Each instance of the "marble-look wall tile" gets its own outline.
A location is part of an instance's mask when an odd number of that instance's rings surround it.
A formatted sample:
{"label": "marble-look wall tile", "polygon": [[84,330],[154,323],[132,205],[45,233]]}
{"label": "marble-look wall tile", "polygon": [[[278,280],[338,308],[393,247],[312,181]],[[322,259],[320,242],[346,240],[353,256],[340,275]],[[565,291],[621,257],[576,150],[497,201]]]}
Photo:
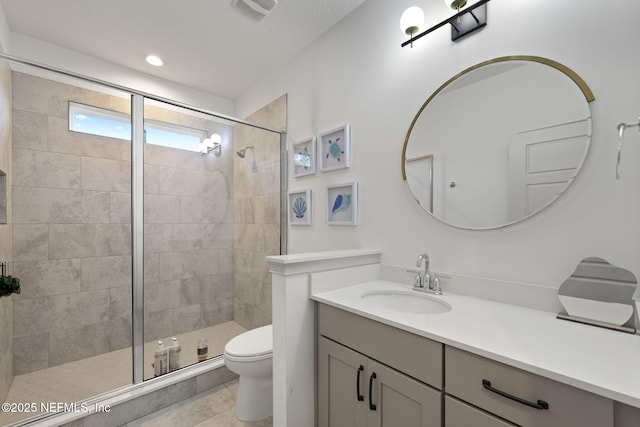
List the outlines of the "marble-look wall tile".
{"label": "marble-look wall tile", "polygon": [[160,277],[165,280],[176,280],[217,274],[218,270],[217,254],[217,250],[204,250],[202,251],[176,252],[164,253],[160,253]]}
{"label": "marble-look wall tile", "polygon": [[14,148],[13,153],[13,185],[22,186],[74,189],[80,189],[80,156],[61,154],[28,149]]}
{"label": "marble-look wall tile", "polygon": [[38,334],[14,339],[14,363],[15,375],[19,375],[41,369],[49,368],[49,333]]}
{"label": "marble-look wall tile", "polygon": [[49,228],[49,255],[50,259],[73,258],[94,257],[120,255],[128,255],[131,251],[131,226],[124,224],[51,224]]}
{"label": "marble-look wall tile", "polygon": [[158,253],[154,253],[145,251],[144,256],[144,283],[152,283],[160,281],[160,258]]}
{"label": "marble-look wall tile", "polygon": [[[236,224],[234,228],[235,234],[235,242],[234,247],[240,249],[244,249],[262,253],[266,252],[265,245],[268,243],[264,240],[267,238],[265,230],[267,224]],[[276,237],[279,244],[279,236],[276,236]],[[275,236],[269,236],[273,238]]]}
{"label": "marble-look wall tile", "polygon": [[221,274],[233,274],[233,254],[234,252],[232,248],[226,249],[218,249],[218,272]]}
{"label": "marble-look wall tile", "polygon": [[45,114],[62,118],[68,117],[68,100],[82,100],[84,103],[105,108],[109,105],[109,95],[104,94],[74,86],[18,72],[13,72],[13,108],[17,109]]}
{"label": "marble-look wall tile", "polygon": [[259,167],[258,172],[259,178],[256,184],[256,195],[279,193],[280,189],[279,164],[275,163],[270,163]]}
{"label": "marble-look wall tile", "polygon": [[131,193],[110,192],[109,195],[109,223],[126,224],[131,224]]}
{"label": "marble-look wall tile", "polygon": [[144,220],[145,224],[156,224],[161,223],[176,224],[187,221],[181,221],[181,198],[176,196],[165,196],[148,194],[144,196]]}
{"label": "marble-look wall tile", "polygon": [[104,353],[117,350],[131,346],[131,321],[123,318],[118,318],[113,320],[85,325],[75,328],[51,331],[49,335],[49,366],[55,366]]}
{"label": "marble-look wall tile", "polygon": [[[256,196],[254,200],[255,206],[255,223],[260,224],[280,224],[280,196],[279,192],[270,194]],[[250,223],[254,221],[246,221]]]}
{"label": "marble-look wall tile", "polygon": [[232,298],[234,294],[233,274],[220,274],[213,276],[204,276],[186,279],[181,280],[181,305],[192,305],[196,304],[214,302],[219,299]]}
{"label": "marble-look wall tile", "polygon": [[146,283],[144,289],[144,310],[148,313],[160,311],[166,311],[171,309],[180,307],[181,299],[181,285],[179,280],[174,280],[170,281],[153,283]]}
{"label": "marble-look wall tile", "polygon": [[119,287],[130,285],[132,278],[131,256],[127,255],[121,256],[107,256],[87,258],[81,258],[82,291]]}
{"label": "marble-look wall tile", "polygon": [[131,284],[127,286],[124,286],[115,288],[113,287],[109,289],[110,302],[109,309],[109,317],[112,319],[122,318],[127,319],[131,319],[132,315],[132,289]]}
{"label": "marble-look wall tile", "polygon": [[99,290],[98,291],[25,299],[14,302],[14,337],[22,337],[52,331],[65,329],[108,320],[109,314],[109,290]]}
{"label": "marble-look wall tile", "polygon": [[48,259],[48,224],[13,224],[13,258],[14,262],[27,261],[39,261]]}
{"label": "marble-look wall tile", "polygon": [[65,259],[57,260],[18,262],[14,263],[14,274],[21,279],[21,293],[14,296],[16,301],[32,298],[36,298],[73,293],[81,291],[81,263],[79,259]]}
{"label": "marble-look wall tile", "polygon": [[180,197],[180,214],[181,222],[186,223],[229,223],[233,222],[233,204],[231,199],[225,199],[221,198],[213,199],[205,199],[194,197]]}
{"label": "marble-look wall tile", "polygon": [[51,223],[63,224],[78,223],[109,223],[109,193],[92,191],[72,190],[13,186],[13,209],[14,223],[20,224],[29,223],[38,223],[42,224]]}
{"label": "marble-look wall tile", "polygon": [[87,190],[112,191],[124,193],[130,192],[131,186],[131,162],[85,157],[83,156],[81,165],[82,171],[82,189]]}
{"label": "marble-look wall tile", "polygon": [[26,148],[36,150],[47,151],[47,115],[14,109],[13,112],[12,134],[13,148]]}
{"label": "marble-look wall tile", "polygon": [[234,200],[234,213],[235,223],[238,224],[259,223],[255,217],[260,215],[256,208],[256,205],[258,202],[257,198],[251,197],[235,197]]}

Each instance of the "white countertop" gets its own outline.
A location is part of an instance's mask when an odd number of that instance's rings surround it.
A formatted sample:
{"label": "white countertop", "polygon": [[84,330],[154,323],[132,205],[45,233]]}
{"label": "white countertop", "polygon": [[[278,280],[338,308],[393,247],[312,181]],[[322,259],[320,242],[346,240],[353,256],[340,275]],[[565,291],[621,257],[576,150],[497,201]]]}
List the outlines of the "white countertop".
{"label": "white countertop", "polygon": [[451,294],[429,297],[443,300],[452,306],[452,311],[431,315],[402,313],[379,308],[373,309],[360,297],[363,292],[374,290],[411,290],[411,286],[383,280],[369,282],[312,295],[312,299],[476,354],[630,405],[640,408],[640,336],[557,319],[554,313],[535,310],[474,298]]}

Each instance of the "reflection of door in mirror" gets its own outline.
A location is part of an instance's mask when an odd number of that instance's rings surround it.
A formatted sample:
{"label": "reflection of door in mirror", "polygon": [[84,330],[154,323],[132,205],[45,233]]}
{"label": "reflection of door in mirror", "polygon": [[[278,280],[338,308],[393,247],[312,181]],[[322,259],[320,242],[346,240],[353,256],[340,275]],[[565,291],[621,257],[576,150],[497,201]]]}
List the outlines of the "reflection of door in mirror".
{"label": "reflection of door in mirror", "polygon": [[425,155],[406,159],[406,164],[405,168],[408,178],[417,183],[416,189],[417,193],[415,195],[418,201],[424,209],[433,214],[433,155]]}
{"label": "reflection of door in mirror", "polygon": [[509,220],[513,221],[527,216],[543,208],[557,197],[562,191],[575,177],[587,153],[591,130],[590,119],[577,121],[544,128],[521,132],[512,136],[509,148]]}
{"label": "reflection of door in mirror", "polygon": [[[571,183],[578,172],[588,151],[591,129],[591,113],[588,105],[594,98],[586,84],[575,73],[555,61],[534,57],[503,57],[470,67],[444,84],[431,95],[416,115],[408,131],[403,149],[403,175],[411,192],[423,209],[447,224],[470,229],[498,228],[521,220],[548,206]],[[415,160],[431,155],[431,181],[425,174],[427,162]],[[518,160],[514,161],[517,144],[522,145]],[[515,164],[525,168],[515,173]],[[513,184],[514,173],[519,176]]]}

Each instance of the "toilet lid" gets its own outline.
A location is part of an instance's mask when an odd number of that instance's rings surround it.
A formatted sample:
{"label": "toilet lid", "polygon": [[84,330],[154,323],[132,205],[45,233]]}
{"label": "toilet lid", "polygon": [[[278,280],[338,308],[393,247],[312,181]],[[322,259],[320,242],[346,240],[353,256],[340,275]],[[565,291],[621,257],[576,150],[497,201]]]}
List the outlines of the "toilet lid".
{"label": "toilet lid", "polygon": [[225,347],[225,353],[232,356],[241,357],[253,357],[272,353],[273,349],[272,325],[268,325],[247,331],[235,337],[228,342]]}

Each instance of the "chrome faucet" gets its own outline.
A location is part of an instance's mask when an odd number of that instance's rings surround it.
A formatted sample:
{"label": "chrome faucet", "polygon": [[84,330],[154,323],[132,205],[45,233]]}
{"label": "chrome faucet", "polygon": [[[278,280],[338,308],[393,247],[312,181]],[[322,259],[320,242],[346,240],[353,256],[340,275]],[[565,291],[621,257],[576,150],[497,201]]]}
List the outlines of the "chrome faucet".
{"label": "chrome faucet", "polygon": [[425,267],[424,272],[420,272],[415,278],[413,289],[417,291],[428,292],[439,295],[443,293],[440,288],[439,279],[436,275],[432,275],[429,270],[430,260],[428,254],[422,254],[418,256],[416,263],[416,267],[421,268],[423,260]]}

